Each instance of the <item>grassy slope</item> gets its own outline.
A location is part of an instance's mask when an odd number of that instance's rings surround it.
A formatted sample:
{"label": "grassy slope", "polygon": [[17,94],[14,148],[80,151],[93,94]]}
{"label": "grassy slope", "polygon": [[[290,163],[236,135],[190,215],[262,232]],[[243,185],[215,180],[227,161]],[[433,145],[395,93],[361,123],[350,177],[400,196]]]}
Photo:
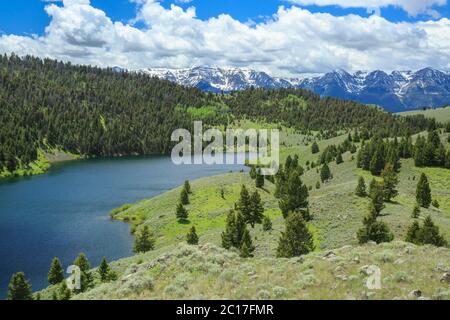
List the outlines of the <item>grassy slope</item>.
{"label": "grassy slope", "polygon": [[[114,211],[114,218],[130,222],[136,225],[143,223],[148,224],[154,232],[157,239],[155,251],[145,255],[119,260],[113,264],[121,274],[141,260],[145,264],[151,259],[166,255],[181,243],[185,242],[185,236],[190,226],[195,225],[202,245],[210,247],[206,244],[220,245],[220,235],[224,228],[226,214],[238,199],[241,185],[245,184],[254,190],[254,183],[247,173],[231,173],[223,175],[205,178],[191,182],[193,193],[190,198],[191,204],[187,207],[190,213],[189,224],[180,224],[175,220],[175,206],[178,201],[181,188],[177,188],[151,199],[144,200],[133,205],[126,205]],[[348,245],[357,245],[356,232],[362,225],[362,218],[366,215],[368,200],[356,197],[354,193],[358,176],[363,175],[369,184],[371,175],[356,168],[355,161],[348,152],[344,157],[344,163],[339,165],[333,163],[330,167],[334,175],[334,179],[317,190],[314,187],[310,194],[311,211],[315,217],[309,226],[315,236],[317,251],[310,256],[317,262],[323,250],[335,249]],[[450,241],[450,170],[431,168],[415,168],[412,160],[404,160],[402,164],[399,189],[400,193],[393,203],[387,204],[382,219],[388,223],[397,240],[404,239],[407,227],[412,223],[411,214],[415,201],[415,187],[420,173],[424,172],[429,176],[434,197],[438,199],[441,205],[440,211],[434,208],[422,210],[421,219],[427,214],[431,214],[436,223]],[[285,296],[274,296],[271,290],[270,297],[287,298],[324,298],[329,297],[328,289],[318,284],[315,290],[297,291],[291,289],[295,282],[288,279],[297,279],[302,276],[299,270],[289,269],[292,263],[286,260],[273,260],[279,236],[284,229],[284,221],[278,207],[278,200],[273,197],[274,185],[266,181],[265,189],[260,192],[266,208],[266,214],[271,217],[274,227],[273,232],[263,232],[260,225],[251,230],[256,247],[255,258],[247,261],[230,262],[232,270],[247,265],[267,275],[286,269],[286,278],[269,281],[268,286],[279,286],[288,288],[289,294]],[[192,291],[181,293],[169,286],[176,286],[180,262],[174,261],[172,266],[161,273],[161,283],[154,287],[158,289],[141,295],[131,290],[121,298],[155,297],[159,298],[194,297],[199,294],[201,287],[208,298],[219,297],[245,298],[238,295],[239,290],[220,293],[214,290],[220,283],[213,280],[226,271],[204,275],[195,271],[185,277],[195,277],[198,288]],[[401,267],[390,263],[390,277],[401,278],[402,273],[408,274],[410,266],[419,265],[426,255],[425,251],[439,250],[418,248],[416,252],[421,252],[422,256],[409,256],[409,263]],[[382,298],[405,297],[403,290],[414,290],[415,279],[403,285],[402,281],[393,280],[389,292],[380,293]],[[126,291],[127,285],[116,284],[104,285],[81,298],[120,298],[111,287],[116,286]],[[340,286],[339,282],[331,283],[335,277],[330,272],[340,265],[325,264],[319,267],[320,275],[315,275],[320,283]],[[310,153],[310,145],[286,144],[290,153],[299,153],[303,163],[307,160],[316,160],[317,156]],[[362,281],[354,277],[354,281],[343,282],[342,291],[334,298],[350,298],[346,292],[350,290],[355,298],[362,298],[364,294],[361,287],[355,291],[351,288]],[[379,256],[399,254],[394,246],[387,245],[374,247],[375,254],[366,257],[368,263],[375,263]],[[320,177],[315,168],[306,172],[302,178],[308,186],[314,186]],[[327,145],[342,142],[346,135],[320,142],[321,150]],[[246,287],[248,297],[257,298],[264,289],[262,282],[255,287],[263,289],[255,291]],[[366,249],[357,247],[349,249],[348,256],[365,254]],[[429,270],[437,264],[442,256],[437,255],[430,260]],[[440,287],[435,283],[430,289],[429,296],[436,295]],[[346,272],[347,276],[359,274],[356,265]],[[297,141],[293,137],[294,133],[290,133],[281,141]],[[203,261],[211,259],[194,252],[193,255]],[[225,199],[220,198],[221,187],[225,192]],[[137,283],[147,276],[144,274],[136,279]],[[449,252],[442,249],[443,257]],[[223,251],[219,250],[222,256],[228,256]],[[424,291],[425,285],[417,287]],[[152,273],[148,275],[153,278],[156,274]]]}
{"label": "grassy slope", "polygon": [[425,110],[413,111],[402,112],[398,114],[405,116],[421,114],[422,115],[429,118],[434,118],[438,121],[444,123],[450,121],[450,105],[449,107],[443,108]]}

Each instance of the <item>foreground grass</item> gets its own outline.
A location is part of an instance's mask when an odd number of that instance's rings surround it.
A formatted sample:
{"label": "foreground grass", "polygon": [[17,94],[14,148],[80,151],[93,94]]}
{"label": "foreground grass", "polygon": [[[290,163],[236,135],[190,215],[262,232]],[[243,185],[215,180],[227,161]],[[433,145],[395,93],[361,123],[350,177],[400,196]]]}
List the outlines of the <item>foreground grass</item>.
{"label": "foreground grass", "polygon": [[[88,292],[74,297],[78,299],[263,299],[450,299],[450,292],[448,284],[443,277],[446,272],[450,271],[450,250],[445,248],[419,247],[401,242],[394,242],[389,244],[356,247],[348,246],[331,251],[312,253],[300,258],[286,259],[264,258],[241,259],[237,254],[210,244],[195,246],[182,245],[159,256],[152,252],[119,261],[113,264],[113,269],[121,275],[117,281],[100,285]],[[366,269],[370,265],[378,266],[381,271],[381,290],[370,290],[365,286],[368,276]]]}

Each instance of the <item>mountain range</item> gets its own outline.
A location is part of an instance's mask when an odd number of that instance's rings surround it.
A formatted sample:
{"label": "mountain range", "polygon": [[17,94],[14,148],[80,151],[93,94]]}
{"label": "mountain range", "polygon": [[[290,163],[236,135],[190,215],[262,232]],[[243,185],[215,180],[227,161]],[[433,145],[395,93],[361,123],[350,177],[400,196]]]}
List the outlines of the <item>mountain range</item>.
{"label": "mountain range", "polygon": [[370,72],[360,71],[353,73],[342,70],[337,70],[323,74],[303,74],[296,78],[286,78],[272,77],[266,73],[244,68],[234,68],[206,67],[202,66],[185,69],[169,69],[157,68],[140,70],[140,72],[186,86],[193,87],[212,92],[229,92],[247,89],[251,87],[272,89],[293,87],[310,90],[322,96],[328,96],[357,101],[366,104],[373,104],[381,106],[387,111],[396,112],[411,110],[427,107],[438,107],[450,104],[450,72],[427,68],[416,71],[395,71],[388,73],[378,70]]}

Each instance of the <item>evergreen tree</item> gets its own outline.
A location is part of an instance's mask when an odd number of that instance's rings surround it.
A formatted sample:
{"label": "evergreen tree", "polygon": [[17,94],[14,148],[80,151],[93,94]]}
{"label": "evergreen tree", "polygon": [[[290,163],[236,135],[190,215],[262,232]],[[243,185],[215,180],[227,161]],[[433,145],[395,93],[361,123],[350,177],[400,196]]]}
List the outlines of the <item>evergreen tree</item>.
{"label": "evergreen tree", "polygon": [[76,259],[74,260],[73,265],[74,265],[78,266],[81,272],[81,289],[76,291],[78,292],[82,292],[86,290],[92,286],[93,279],[90,270],[90,263],[85,254],[84,253],[80,253]]}
{"label": "evergreen tree", "polygon": [[316,154],[320,152],[319,146],[318,145],[316,141],[314,141],[311,147],[311,150],[312,154]]}
{"label": "evergreen tree", "polygon": [[284,258],[288,258],[303,255],[308,253],[314,250],[313,236],[308,229],[302,215],[297,212],[293,212],[288,215],[285,221],[286,225],[285,232],[283,232],[279,240],[277,251],[277,257]]}
{"label": "evergreen tree", "polygon": [[7,300],[33,300],[31,286],[28,280],[26,280],[24,272],[18,272],[13,274],[9,283],[8,288]]}
{"label": "evergreen tree", "polygon": [[244,217],[245,221],[252,221],[251,202],[250,195],[247,188],[243,185],[242,185],[240,193],[240,197],[236,205],[236,208],[241,212],[243,217]]}
{"label": "evergreen tree", "polygon": [[394,237],[385,223],[377,220],[377,214],[374,207],[370,206],[371,209],[368,215],[363,220],[363,227],[357,233],[357,237],[360,244],[364,244],[370,241],[376,242],[377,244],[385,242],[391,242]]}
{"label": "evergreen tree", "polygon": [[105,257],[103,257],[101,261],[100,265],[97,270],[100,277],[100,280],[103,282],[109,281],[110,280],[110,276],[111,270],[109,266]]}
{"label": "evergreen tree", "polygon": [[186,189],[184,188],[183,188],[180,195],[180,203],[183,205],[188,205],[189,203],[189,195]]}
{"label": "evergreen tree", "polygon": [[263,231],[271,231],[272,229],[272,223],[269,217],[268,216],[264,216],[262,225],[263,227]]}
{"label": "evergreen tree", "polygon": [[249,174],[251,178],[251,179],[255,180],[257,175],[256,168],[255,166],[251,166],[251,168]]}
{"label": "evergreen tree", "polygon": [[184,204],[180,203],[177,206],[176,211],[176,215],[177,219],[181,221],[185,221],[187,220],[189,215],[187,209],[182,205]]}
{"label": "evergreen tree", "polygon": [[255,249],[249,232],[248,229],[245,229],[242,237],[240,249],[240,257],[245,258],[253,257],[253,253]]}
{"label": "evergreen tree", "polygon": [[263,218],[264,208],[262,204],[260,195],[259,195],[258,191],[254,191],[256,192],[253,192],[250,198],[250,216],[249,216],[247,221],[246,222],[250,224],[253,229],[255,225],[255,224],[259,224],[261,223]]}
{"label": "evergreen tree", "polygon": [[439,232],[439,228],[435,225],[430,216],[427,216],[424,221],[422,227],[419,232],[419,243],[422,244],[426,244],[433,245],[439,247],[444,247],[448,245],[447,241],[444,238]]}
{"label": "evergreen tree", "polygon": [[363,177],[361,175],[359,178],[357,187],[355,192],[357,196],[361,197],[365,197],[367,195],[365,181]]}
{"label": "evergreen tree", "polygon": [[432,206],[438,209],[439,209],[440,205],[437,199],[434,199],[432,202]]}
{"label": "evergreen tree", "polygon": [[134,252],[137,253],[142,253],[147,252],[154,249],[155,241],[155,240],[147,225],[145,225],[141,228],[140,232],[137,233],[134,244]]}
{"label": "evergreen tree", "polygon": [[222,240],[222,245],[225,249],[229,249],[232,247],[240,249],[242,242],[244,232],[246,229],[246,225],[245,220],[243,216],[240,211],[235,212],[231,211],[228,215],[226,220],[226,224],[225,231],[221,234]]}
{"label": "evergreen tree", "polygon": [[187,243],[190,245],[198,245],[199,238],[196,233],[196,229],[195,226],[192,226],[188,234],[187,235]]}
{"label": "evergreen tree", "polygon": [[59,286],[56,296],[53,297],[55,301],[56,300],[70,300],[72,294],[70,289],[67,286],[66,282],[64,281],[62,281]]}
{"label": "evergreen tree", "polygon": [[398,195],[398,190],[397,192],[396,188],[399,182],[397,175],[397,174],[394,169],[394,167],[391,163],[387,163],[381,175],[383,179],[384,200],[389,202]]}
{"label": "evergreen tree", "polygon": [[50,269],[48,273],[48,281],[50,285],[55,285],[59,283],[64,280],[64,271],[60,262],[58,258],[55,257],[52,261]]}
{"label": "evergreen tree", "polygon": [[405,241],[408,242],[416,244],[420,244],[419,236],[420,230],[420,226],[418,222],[419,221],[414,221],[412,225],[408,228],[406,237]]}
{"label": "evergreen tree", "polygon": [[385,165],[385,161],[383,149],[383,144],[381,143],[382,144],[378,145],[376,150],[370,162],[369,171],[374,175],[380,175],[381,172]]}
{"label": "evergreen tree", "polygon": [[427,176],[423,173],[422,174],[419,181],[417,185],[416,194],[416,198],[417,202],[420,206],[428,209],[432,201],[431,191],[428,180]]}
{"label": "evergreen tree", "polygon": [[376,183],[374,187],[373,186],[370,194],[371,200],[371,205],[375,211],[376,212],[376,216],[379,216],[381,212],[385,207],[384,202],[384,197],[385,199],[383,186],[384,185],[377,182]]}
{"label": "evergreen tree", "polygon": [[184,183],[184,191],[185,189],[187,193],[190,194],[192,193],[192,191],[189,180],[186,180]]}
{"label": "evergreen tree", "polygon": [[343,161],[343,160],[341,152],[340,154],[339,152],[336,158],[336,164],[338,165],[344,162]]}
{"label": "evergreen tree", "polygon": [[415,205],[412,213],[412,218],[416,219],[419,218],[420,213],[421,209],[420,211],[420,207],[419,205]]}
{"label": "evergreen tree", "polygon": [[255,184],[257,189],[258,188],[263,188],[264,186],[265,181],[264,176],[260,174],[260,170],[258,170],[256,177]]}
{"label": "evergreen tree", "polygon": [[317,181],[316,184],[316,189],[320,189],[321,186],[320,181]]}
{"label": "evergreen tree", "polygon": [[297,173],[293,173],[290,177],[287,183],[285,193],[279,203],[280,208],[283,214],[284,218],[286,218],[290,212],[301,212],[305,220],[310,220],[308,208],[309,204],[308,199],[309,196],[308,189],[303,183]]}
{"label": "evergreen tree", "polygon": [[320,173],[320,175],[322,183],[323,183],[331,179],[331,172],[329,167],[326,162],[322,167]]}

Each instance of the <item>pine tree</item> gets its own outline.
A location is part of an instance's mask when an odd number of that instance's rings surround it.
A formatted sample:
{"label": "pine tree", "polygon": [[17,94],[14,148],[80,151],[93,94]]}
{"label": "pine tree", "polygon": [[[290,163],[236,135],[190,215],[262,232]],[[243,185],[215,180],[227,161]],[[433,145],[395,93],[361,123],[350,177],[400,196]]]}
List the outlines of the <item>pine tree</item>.
{"label": "pine tree", "polygon": [[142,229],[136,235],[136,236],[134,244],[134,252],[137,253],[142,253],[147,252],[154,249],[155,241],[155,240],[147,225],[144,225]]}
{"label": "pine tree", "polygon": [[253,192],[250,198],[250,216],[249,216],[247,221],[246,222],[250,224],[253,229],[256,223],[257,224],[261,223],[263,218],[264,208],[262,204],[260,195],[259,195],[258,191],[254,191],[256,192]]}
{"label": "pine tree", "polygon": [[362,197],[368,196],[367,195],[365,181],[363,177],[361,175],[359,178],[357,187],[355,192],[357,196]]}
{"label": "pine tree", "polygon": [[184,204],[180,203],[177,206],[176,211],[176,215],[177,219],[181,221],[185,221],[187,220],[189,215],[187,209],[182,205]]}
{"label": "pine tree", "polygon": [[336,158],[336,164],[338,165],[344,162],[343,161],[343,160],[341,152],[340,154],[339,152]]}
{"label": "pine tree", "polygon": [[279,203],[279,205],[284,217],[286,218],[290,212],[301,212],[306,220],[310,220],[308,208],[309,204],[308,199],[309,196],[308,189],[303,183],[297,173],[293,173],[288,180],[286,188],[285,193]]}
{"label": "pine tree", "polygon": [[418,222],[419,221],[414,221],[412,225],[408,228],[406,237],[405,241],[408,242],[416,244],[420,244],[419,236],[420,230],[420,226]]}
{"label": "pine tree", "polygon": [[419,232],[419,243],[422,244],[426,244],[433,245],[439,247],[444,247],[448,245],[447,241],[444,238],[439,232],[439,228],[435,225],[430,216],[427,216],[424,221],[422,227]]}
{"label": "pine tree", "polygon": [[50,285],[55,285],[63,281],[64,279],[64,271],[60,262],[58,258],[55,257],[52,261],[50,269],[48,273],[48,281]]}
{"label": "pine tree", "polygon": [[438,209],[439,209],[440,205],[437,199],[434,199],[432,202],[432,206]]}
{"label": "pine tree", "polygon": [[102,282],[105,282],[110,280],[110,276],[111,270],[109,266],[105,257],[103,257],[101,261],[100,265],[98,268],[98,273]]}
{"label": "pine tree", "polygon": [[272,229],[272,223],[269,217],[268,216],[264,216],[262,225],[263,227],[263,231],[271,231]]}
{"label": "pine tree", "polygon": [[184,183],[184,191],[185,189],[188,194],[189,194],[193,193],[192,192],[189,180],[186,180]]}
{"label": "pine tree", "polygon": [[318,145],[316,141],[314,141],[311,147],[311,150],[312,154],[316,154],[320,152],[319,146]]}
{"label": "pine tree", "polygon": [[249,174],[252,180],[253,178],[253,180],[256,179],[257,174],[255,166],[251,166],[251,168]]}
{"label": "pine tree", "polygon": [[33,300],[31,286],[28,280],[26,280],[24,272],[18,272],[13,274],[9,283],[8,288],[7,300]]}
{"label": "pine tree", "polygon": [[73,265],[74,265],[78,266],[81,272],[81,289],[79,290],[75,290],[78,292],[82,292],[86,290],[92,286],[93,279],[90,270],[90,263],[85,254],[84,253],[80,253],[76,259],[74,260]]}
{"label": "pine tree", "polygon": [[222,245],[225,249],[229,249],[232,247],[240,249],[242,242],[243,235],[246,229],[246,223],[244,218],[240,211],[235,212],[231,211],[228,215],[226,220],[226,224],[225,231],[221,234],[222,240]]}
{"label": "pine tree", "polygon": [[357,233],[357,237],[360,244],[364,244],[370,241],[376,242],[377,244],[385,242],[391,242],[394,237],[390,231],[387,225],[382,221],[377,221],[377,214],[375,209],[373,206],[369,206],[370,210],[368,215],[363,219],[363,228],[359,229]]}
{"label": "pine tree", "polygon": [[377,148],[370,162],[369,171],[374,175],[380,175],[381,172],[385,165],[385,162],[383,149],[383,145],[382,140],[377,146]]}
{"label": "pine tree", "polygon": [[249,232],[248,229],[245,229],[243,234],[240,249],[240,257],[245,258],[253,257],[253,253],[255,249]]}
{"label": "pine tree", "polygon": [[56,294],[53,298],[55,299],[53,300],[70,300],[72,294],[70,289],[67,286],[66,282],[64,280],[59,286],[58,290]]}
{"label": "pine tree", "polygon": [[263,188],[264,186],[265,181],[264,176],[260,174],[260,171],[259,168],[256,176],[255,184],[256,188]]}
{"label": "pine tree", "polygon": [[419,205],[415,205],[412,213],[412,218],[416,219],[419,218],[420,212],[421,212],[420,207]]}
{"label": "pine tree", "polygon": [[376,182],[376,183],[372,188],[370,195],[371,199],[371,205],[375,211],[377,216],[379,216],[381,212],[385,207],[384,202],[384,195],[383,184]]}
{"label": "pine tree", "polygon": [[418,183],[416,191],[416,198],[417,202],[420,206],[428,209],[432,201],[431,191],[427,177],[423,172]]}
{"label": "pine tree", "polygon": [[301,214],[297,212],[291,212],[285,221],[286,225],[285,232],[283,232],[279,240],[277,251],[277,257],[284,258],[288,258],[303,255],[308,253],[314,250],[314,244],[312,235],[308,229],[304,220]]}
{"label": "pine tree", "polygon": [[389,202],[398,195],[398,190],[397,192],[396,188],[399,182],[397,175],[392,164],[388,163],[385,167],[381,174],[383,180],[384,200]]}
{"label": "pine tree", "polygon": [[251,202],[250,195],[245,185],[242,185],[240,193],[240,197],[236,205],[236,207],[242,214],[246,222],[247,221],[251,221],[252,212],[251,211]]}
{"label": "pine tree", "polygon": [[189,195],[186,189],[184,188],[183,188],[180,194],[180,203],[183,205],[188,205],[189,203]]}
{"label": "pine tree", "polygon": [[196,233],[196,230],[195,226],[192,226],[189,232],[186,237],[187,239],[187,243],[190,245],[198,245],[199,238]]}
{"label": "pine tree", "polygon": [[320,175],[322,183],[326,182],[327,181],[331,178],[331,172],[329,167],[326,162],[322,167],[320,173]]}

